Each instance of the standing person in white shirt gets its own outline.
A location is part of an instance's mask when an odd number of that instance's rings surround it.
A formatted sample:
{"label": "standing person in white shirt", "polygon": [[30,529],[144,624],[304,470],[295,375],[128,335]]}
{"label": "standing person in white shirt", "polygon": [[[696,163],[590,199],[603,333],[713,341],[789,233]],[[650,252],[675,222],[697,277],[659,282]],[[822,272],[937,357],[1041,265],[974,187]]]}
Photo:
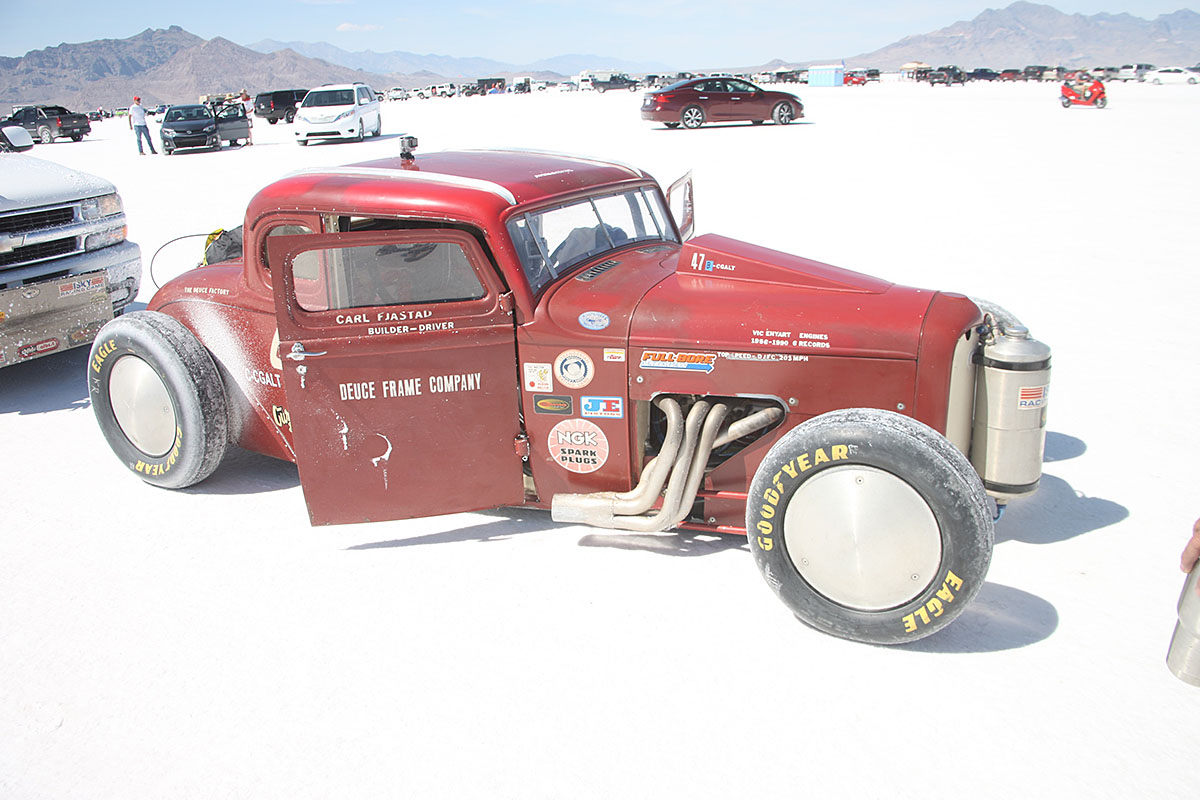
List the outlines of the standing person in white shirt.
{"label": "standing person in white shirt", "polygon": [[250,128],[249,134],[246,143],[248,145],[253,145],[252,134],[254,107],[254,102],[251,98],[246,90],[243,90],[240,101],[244,109],[248,124]]}
{"label": "standing person in white shirt", "polygon": [[157,154],[148,128],[145,108],[141,105],[139,96],[134,96],[132,105],[129,110],[128,118],[130,127],[135,133],[139,154],[145,155],[142,145],[142,138],[144,135],[151,154]]}

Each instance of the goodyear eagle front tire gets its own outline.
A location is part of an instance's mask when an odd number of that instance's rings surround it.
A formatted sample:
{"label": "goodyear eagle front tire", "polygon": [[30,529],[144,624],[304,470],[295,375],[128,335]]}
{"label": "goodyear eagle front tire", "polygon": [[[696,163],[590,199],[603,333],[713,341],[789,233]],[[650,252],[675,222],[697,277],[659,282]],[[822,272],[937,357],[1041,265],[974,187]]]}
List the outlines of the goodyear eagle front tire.
{"label": "goodyear eagle front tire", "polygon": [[914,641],[944,628],[965,609],[980,589],[989,567],[994,537],[990,506],[980,479],[962,453],[928,426],[896,413],[872,409],[848,409],[817,416],[789,432],[774,445],[756,472],[747,501],[747,533],[757,566],[769,585],[794,614],[811,627],[841,638],[883,645]]}
{"label": "goodyear eagle front tire", "polygon": [[208,477],[221,462],[228,444],[227,401],[217,367],[203,345],[178,320],[156,311],[129,312],[105,325],[94,342],[87,368],[89,392],[97,422],[116,456],[143,480],[157,486],[176,489],[192,486]]}

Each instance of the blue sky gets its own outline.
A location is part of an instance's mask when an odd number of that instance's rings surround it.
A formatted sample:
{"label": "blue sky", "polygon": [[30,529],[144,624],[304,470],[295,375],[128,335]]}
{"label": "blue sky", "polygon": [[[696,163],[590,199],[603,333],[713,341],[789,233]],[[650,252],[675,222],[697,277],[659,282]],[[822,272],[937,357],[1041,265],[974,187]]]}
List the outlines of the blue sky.
{"label": "blue sky", "polygon": [[[348,50],[405,51],[466,57],[480,56],[517,64],[568,53],[584,53],[684,66],[699,64],[753,65],[773,59],[804,60],[852,55],[876,49],[908,35],[928,32],[977,15],[989,6],[986,1],[952,0],[898,3],[893,0],[845,0],[819,3],[806,0],[609,0],[512,0],[502,3],[473,0],[404,3],[393,0],[210,0],[200,3],[145,3],[140,0],[68,0],[17,7],[14,0],[0,0],[7,7],[0,30],[0,55],[13,56],[61,43],[128,37],[146,29],[177,25],[206,39],[220,36],[244,44],[267,38],[288,41],[325,41]],[[1182,7],[1169,1],[1139,0],[1052,0],[1048,4],[1066,13],[1129,13],[1149,19]],[[1003,8],[1009,0],[990,5]]]}

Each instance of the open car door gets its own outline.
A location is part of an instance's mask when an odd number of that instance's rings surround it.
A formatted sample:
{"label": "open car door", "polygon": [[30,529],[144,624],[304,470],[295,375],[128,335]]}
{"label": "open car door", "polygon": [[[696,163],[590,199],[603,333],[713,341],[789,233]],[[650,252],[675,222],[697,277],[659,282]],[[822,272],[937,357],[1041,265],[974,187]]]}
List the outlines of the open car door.
{"label": "open car door", "polygon": [[275,236],[268,240],[285,389],[299,473],[313,525],[400,519],[519,504],[524,500],[522,461],[514,445],[520,431],[515,336],[509,296],[477,241],[461,231],[438,229]]}
{"label": "open car door", "polygon": [[675,181],[668,189],[666,197],[668,208],[676,224],[681,240],[686,242],[693,235],[695,226],[692,171],[690,171]]}

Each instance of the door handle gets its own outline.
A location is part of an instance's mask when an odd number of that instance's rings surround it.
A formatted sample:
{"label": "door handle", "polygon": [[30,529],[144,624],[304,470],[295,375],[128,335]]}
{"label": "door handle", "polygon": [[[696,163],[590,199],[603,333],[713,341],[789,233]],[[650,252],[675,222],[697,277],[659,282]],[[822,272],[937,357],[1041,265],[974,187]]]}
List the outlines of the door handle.
{"label": "door handle", "polygon": [[327,351],[314,352],[306,351],[303,344],[300,341],[293,344],[290,352],[286,354],[286,358],[295,361],[302,361],[308,357],[316,357],[326,355]]}

